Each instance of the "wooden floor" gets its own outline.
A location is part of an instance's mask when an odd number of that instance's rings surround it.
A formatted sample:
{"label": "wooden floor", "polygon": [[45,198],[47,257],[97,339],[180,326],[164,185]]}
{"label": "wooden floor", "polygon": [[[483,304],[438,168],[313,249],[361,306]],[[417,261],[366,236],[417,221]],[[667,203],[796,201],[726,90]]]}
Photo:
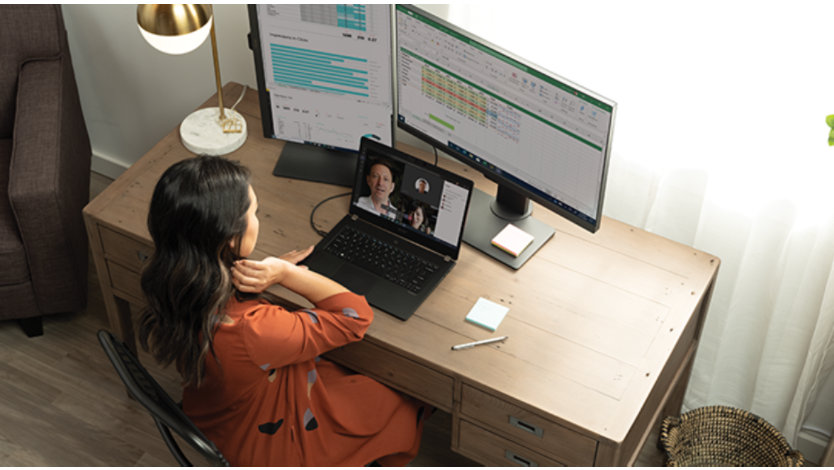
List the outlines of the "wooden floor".
{"label": "wooden floor", "polygon": [[[89,299],[87,308],[83,312],[45,317],[44,336],[28,339],[15,321],[0,321],[0,466],[171,466],[176,464],[161,439],[151,418],[138,404],[129,399],[114,370],[102,351],[95,335],[99,329],[108,327],[97,276],[91,262],[88,286]],[[425,429],[420,453],[411,466],[473,466],[477,464],[449,450],[451,418],[447,413],[437,412],[429,419]],[[177,400],[181,394],[177,375],[173,370],[160,368],[146,355],[140,353],[140,358],[165,389]],[[648,439],[637,462],[637,466],[662,466],[665,458],[655,445],[655,434]],[[92,173],[91,198],[111,182],[105,177]]]}

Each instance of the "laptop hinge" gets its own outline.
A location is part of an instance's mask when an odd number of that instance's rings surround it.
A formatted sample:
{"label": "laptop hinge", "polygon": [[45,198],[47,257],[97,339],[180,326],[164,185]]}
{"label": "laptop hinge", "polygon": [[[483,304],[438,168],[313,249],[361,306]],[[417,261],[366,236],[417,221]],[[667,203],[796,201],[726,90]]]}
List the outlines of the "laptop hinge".
{"label": "laptop hinge", "polygon": [[447,264],[448,263],[452,261],[452,258],[450,256],[446,255],[444,255],[444,260]]}
{"label": "laptop hinge", "polygon": [[355,214],[351,214],[351,220],[355,222],[358,218],[359,217]]}

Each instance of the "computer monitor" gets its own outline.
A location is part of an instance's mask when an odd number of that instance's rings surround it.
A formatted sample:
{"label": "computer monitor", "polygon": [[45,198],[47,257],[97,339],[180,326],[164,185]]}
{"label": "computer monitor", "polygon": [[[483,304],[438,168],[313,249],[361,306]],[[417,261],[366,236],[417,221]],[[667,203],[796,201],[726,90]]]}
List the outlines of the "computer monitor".
{"label": "computer monitor", "polygon": [[[395,9],[397,104],[398,126],[476,169],[498,184],[496,198],[476,190],[470,206],[464,241],[514,268],[519,268],[554,234],[553,228],[531,216],[530,199],[593,233],[599,228],[616,107],[616,103],[511,54],[464,30],[413,6],[397,5]],[[510,222],[536,238],[517,258],[495,247],[491,241]]]}
{"label": "computer monitor", "polygon": [[249,4],[250,34],[249,39],[255,63],[264,136],[287,141],[275,167],[275,175],[348,186],[352,185],[360,139],[365,136],[389,145],[394,143],[391,31],[391,5],[297,4]]}

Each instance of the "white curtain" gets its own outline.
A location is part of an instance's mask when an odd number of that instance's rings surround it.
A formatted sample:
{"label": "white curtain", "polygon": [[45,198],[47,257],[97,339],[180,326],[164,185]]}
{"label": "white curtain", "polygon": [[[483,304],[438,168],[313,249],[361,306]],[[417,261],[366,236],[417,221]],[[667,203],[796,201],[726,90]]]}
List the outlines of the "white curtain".
{"label": "white curtain", "polygon": [[834,113],[834,2],[684,2],[550,1],[450,5],[449,20],[519,56],[619,102],[605,205],[606,215],[717,255],[722,263],[683,408],[688,409],[714,404],[736,406],[760,415],[780,429],[793,444],[834,363],[834,183],[834,147],[828,147],[825,116]]}

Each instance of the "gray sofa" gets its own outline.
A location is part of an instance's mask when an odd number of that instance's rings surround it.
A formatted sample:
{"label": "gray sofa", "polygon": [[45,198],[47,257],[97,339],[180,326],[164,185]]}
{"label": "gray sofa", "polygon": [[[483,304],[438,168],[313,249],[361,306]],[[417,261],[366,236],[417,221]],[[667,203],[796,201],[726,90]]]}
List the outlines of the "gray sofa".
{"label": "gray sofa", "polygon": [[81,310],[86,306],[88,249],[81,211],[89,198],[91,147],[79,100],[60,5],[0,5],[0,189],[0,320],[19,319],[29,337],[42,334],[41,316]]}

